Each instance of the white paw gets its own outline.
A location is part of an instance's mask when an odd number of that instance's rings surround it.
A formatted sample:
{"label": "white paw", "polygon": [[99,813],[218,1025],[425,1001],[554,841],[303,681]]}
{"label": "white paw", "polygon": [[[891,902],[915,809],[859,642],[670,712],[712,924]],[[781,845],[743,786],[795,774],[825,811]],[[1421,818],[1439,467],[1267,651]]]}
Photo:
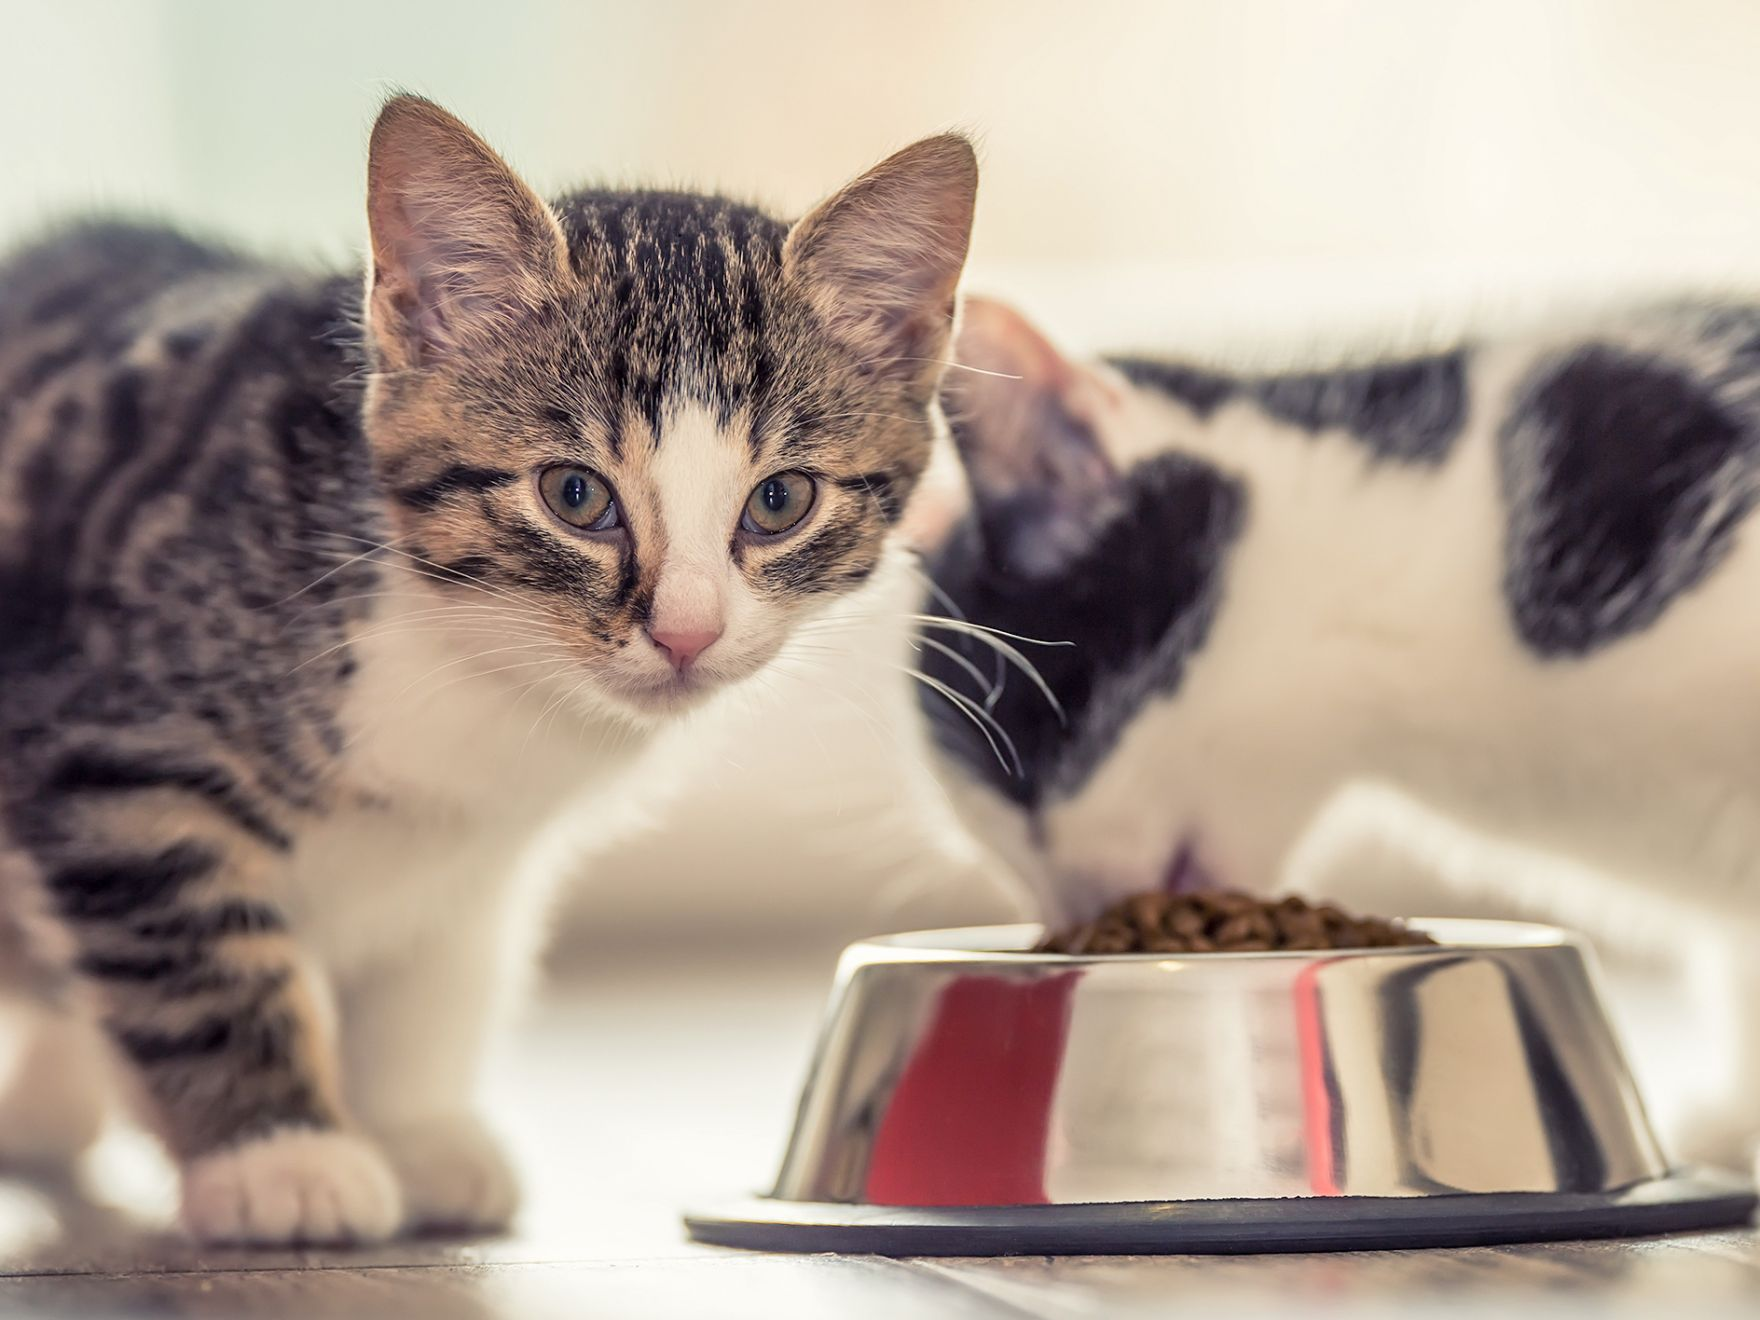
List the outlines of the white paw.
{"label": "white paw", "polygon": [[442,1115],[393,1123],[374,1129],[400,1181],[405,1201],[407,1226],[413,1229],[436,1229],[481,1232],[506,1228],[517,1209],[520,1195],[517,1180],[495,1137],[472,1115]]}
{"label": "white paw", "polygon": [[200,1241],[265,1245],[304,1243],[357,1243],[384,1240],[399,1230],[403,1211],[396,1178],[383,1156],[366,1139],[344,1132],[289,1128],[192,1161],[183,1170],[182,1219],[187,1231]]}

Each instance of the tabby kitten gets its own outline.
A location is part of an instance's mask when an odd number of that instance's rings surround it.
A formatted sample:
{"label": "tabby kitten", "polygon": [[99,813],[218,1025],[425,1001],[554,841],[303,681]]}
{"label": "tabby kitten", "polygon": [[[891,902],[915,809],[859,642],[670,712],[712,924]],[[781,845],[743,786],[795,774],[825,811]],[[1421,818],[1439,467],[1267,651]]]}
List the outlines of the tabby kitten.
{"label": "tabby kitten", "polygon": [[472,1107],[484,1041],[533,942],[543,880],[521,861],[544,827],[624,771],[651,729],[770,662],[798,623],[893,562],[891,528],[927,460],[976,187],[974,153],[961,137],[932,137],[893,156],[791,226],[724,199],[683,193],[581,191],[546,205],[478,136],[431,102],[400,95],[378,117],[367,170],[371,261],[362,313],[359,275],[310,276],[154,228],[93,225],[23,250],[0,268],[0,893],[34,959],[62,968],[115,1047],[182,1174],[182,1219],[207,1240],[370,1240],[410,1226],[497,1227],[515,1210],[514,1180]]}
{"label": "tabby kitten", "polygon": [[[943,776],[964,816],[1023,880],[1051,921],[1082,919],[1127,892],[1208,884],[1361,896],[1371,867],[1386,911],[1407,912],[1441,892],[1542,914],[1615,944],[1671,954],[1708,990],[1699,1027],[1734,1016],[1733,1032],[1707,1052],[1729,1064],[1720,1099],[1684,1136],[1694,1154],[1734,1159],[1755,1131],[1750,1099],[1760,1083],[1760,749],[1760,544],[1751,516],[1760,490],[1760,309],[1703,305],[1610,318],[1597,327],[1330,370],[1255,376],[1142,357],[1073,363],[1009,309],[970,299],[957,357],[982,370],[950,373],[944,398],[971,488],[970,510],[934,558],[935,613],[1058,645],[1011,643],[1017,655],[936,624],[924,668],[971,707],[927,696]],[[1025,679],[1023,660],[1037,667],[1052,699]]]}

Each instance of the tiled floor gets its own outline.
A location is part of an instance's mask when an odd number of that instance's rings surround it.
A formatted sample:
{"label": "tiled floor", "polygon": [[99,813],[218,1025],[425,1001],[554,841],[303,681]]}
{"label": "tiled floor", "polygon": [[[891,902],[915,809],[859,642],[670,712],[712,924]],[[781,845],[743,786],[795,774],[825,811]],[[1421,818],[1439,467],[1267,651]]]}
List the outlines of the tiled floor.
{"label": "tiled floor", "polygon": [[484,1243],[413,1242],[361,1252],[199,1253],[150,1227],[169,1202],[169,1173],[141,1143],[120,1136],[103,1150],[93,1172],[101,1200],[67,1190],[0,1183],[0,1315],[292,1316],[567,1317],[1133,1317],[1226,1307],[1230,1314],[1410,1315],[1418,1311],[1651,1315],[1665,1309],[1701,1314],[1760,1314],[1760,1246],[1751,1232],[1707,1234],[1661,1241],[1422,1252],[1270,1257],[886,1261],[866,1258],[757,1256],[697,1247],[682,1239],[678,1209],[762,1186],[771,1177],[832,960],[824,954],[705,963],[700,958],[620,959],[568,978],[534,1015],[498,1079],[494,1104],[528,1178],[528,1209],[516,1236]]}

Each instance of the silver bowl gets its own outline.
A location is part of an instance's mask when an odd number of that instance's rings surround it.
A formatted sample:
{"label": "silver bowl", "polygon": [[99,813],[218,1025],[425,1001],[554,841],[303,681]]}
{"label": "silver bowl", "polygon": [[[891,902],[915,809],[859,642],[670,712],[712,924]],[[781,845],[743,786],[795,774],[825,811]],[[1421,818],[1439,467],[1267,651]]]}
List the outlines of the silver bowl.
{"label": "silver bowl", "polygon": [[1744,1222],[1755,1210],[1751,1184],[1726,1173],[1673,1167],[1662,1152],[1598,996],[1592,954],[1580,939],[1555,928],[1513,922],[1414,921],[1440,945],[1315,953],[1072,956],[1029,953],[1042,931],[1029,925],[909,933],[864,941],[846,949],[783,1164],[772,1194],[686,1218],[696,1239],[766,1249],[924,1254],[996,1254],[1074,1251],[1237,1251],[1435,1245],[1643,1233]]}

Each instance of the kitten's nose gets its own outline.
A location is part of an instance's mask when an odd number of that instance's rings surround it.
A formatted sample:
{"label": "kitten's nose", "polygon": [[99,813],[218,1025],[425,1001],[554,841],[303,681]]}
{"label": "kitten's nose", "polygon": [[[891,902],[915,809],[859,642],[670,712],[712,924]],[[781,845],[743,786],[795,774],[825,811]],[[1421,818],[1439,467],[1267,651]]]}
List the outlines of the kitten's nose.
{"label": "kitten's nose", "polygon": [[675,670],[681,675],[695,659],[721,636],[721,629],[680,630],[654,630],[649,632],[650,639],[667,657]]}

